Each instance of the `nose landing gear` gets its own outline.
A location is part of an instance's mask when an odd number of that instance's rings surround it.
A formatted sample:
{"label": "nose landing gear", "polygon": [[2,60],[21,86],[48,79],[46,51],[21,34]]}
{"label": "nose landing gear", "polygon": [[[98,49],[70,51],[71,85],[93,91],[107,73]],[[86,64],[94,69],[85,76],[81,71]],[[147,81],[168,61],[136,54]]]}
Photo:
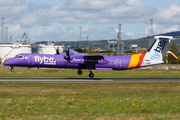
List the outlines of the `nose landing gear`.
{"label": "nose landing gear", "polygon": [[13,65],[10,70],[12,72],[14,72]]}

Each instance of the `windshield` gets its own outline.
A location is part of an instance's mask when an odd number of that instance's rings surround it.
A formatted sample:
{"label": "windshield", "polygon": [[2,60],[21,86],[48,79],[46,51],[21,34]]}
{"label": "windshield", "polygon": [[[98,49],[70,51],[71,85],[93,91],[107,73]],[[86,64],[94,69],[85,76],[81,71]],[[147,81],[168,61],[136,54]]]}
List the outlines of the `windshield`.
{"label": "windshield", "polygon": [[17,55],[13,58],[18,58],[18,55]]}
{"label": "windshield", "polygon": [[20,55],[17,55],[13,58],[23,59],[24,57]]}

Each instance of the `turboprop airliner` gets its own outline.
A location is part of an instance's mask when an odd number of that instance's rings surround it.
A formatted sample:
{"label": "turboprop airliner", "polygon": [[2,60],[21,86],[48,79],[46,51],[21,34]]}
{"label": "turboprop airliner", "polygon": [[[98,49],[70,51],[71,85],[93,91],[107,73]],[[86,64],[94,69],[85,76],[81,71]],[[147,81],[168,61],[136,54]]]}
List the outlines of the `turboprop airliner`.
{"label": "turboprop airliner", "polygon": [[163,58],[166,52],[168,46],[173,38],[174,37],[168,36],[154,36],[155,40],[150,48],[147,52],[147,53],[136,54],[123,56],[117,56],[97,55],[92,55],[80,53],[74,51],[70,49],[67,49],[66,53],[59,53],[55,55],[43,54],[24,54],[26,53],[16,55],[15,57],[10,59],[3,64],[7,66],[11,66],[11,70],[12,72],[14,71],[13,67],[15,66],[24,67],[34,67],[41,68],[39,67],[54,68],[65,68],[74,69],[74,68],[78,69],[77,73],[80,75],[83,73],[81,69],[88,69],[90,73],[89,72],[89,77],[93,79],[94,75],[92,71],[93,69],[98,70],[125,70],[155,65],[159,64],[164,63]]}

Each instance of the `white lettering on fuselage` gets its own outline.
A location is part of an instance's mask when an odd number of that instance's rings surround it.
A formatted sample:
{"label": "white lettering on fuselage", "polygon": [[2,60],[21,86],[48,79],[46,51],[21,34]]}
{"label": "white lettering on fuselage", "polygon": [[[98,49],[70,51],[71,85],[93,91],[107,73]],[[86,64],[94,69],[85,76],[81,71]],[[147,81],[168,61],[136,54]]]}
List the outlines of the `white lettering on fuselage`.
{"label": "white lettering on fuselage", "polygon": [[76,62],[84,61],[84,59],[78,59],[74,58],[73,61],[78,61]]}
{"label": "white lettering on fuselage", "polygon": [[33,57],[35,58],[35,62],[37,62],[41,64],[48,65],[56,65],[56,62],[53,57],[48,57],[44,56],[44,57],[37,56]]}

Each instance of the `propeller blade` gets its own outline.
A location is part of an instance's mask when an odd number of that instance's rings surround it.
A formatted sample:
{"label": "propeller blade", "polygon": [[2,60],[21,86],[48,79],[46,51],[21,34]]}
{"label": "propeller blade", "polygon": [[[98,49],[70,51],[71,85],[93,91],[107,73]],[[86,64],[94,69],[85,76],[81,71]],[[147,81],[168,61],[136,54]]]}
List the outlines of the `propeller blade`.
{"label": "propeller blade", "polygon": [[59,47],[57,47],[56,52],[57,55],[59,55]]}
{"label": "propeller blade", "polygon": [[70,58],[69,51],[69,47],[66,51],[66,56],[63,58],[66,59],[70,64]]}
{"label": "propeller blade", "polygon": [[69,47],[67,51],[67,56],[71,56],[69,54]]}

